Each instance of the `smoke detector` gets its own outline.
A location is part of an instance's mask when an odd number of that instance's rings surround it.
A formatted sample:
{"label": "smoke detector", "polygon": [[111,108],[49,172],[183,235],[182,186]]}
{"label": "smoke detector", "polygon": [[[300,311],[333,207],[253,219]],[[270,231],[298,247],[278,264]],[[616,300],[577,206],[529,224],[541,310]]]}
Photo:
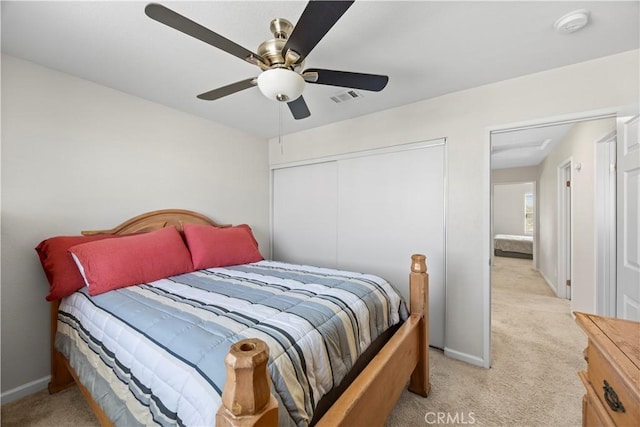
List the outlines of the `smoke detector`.
{"label": "smoke detector", "polygon": [[589,21],[590,12],[585,9],[578,9],[567,14],[561,17],[555,21],[554,26],[557,32],[564,33],[572,33],[579,30],[587,25]]}

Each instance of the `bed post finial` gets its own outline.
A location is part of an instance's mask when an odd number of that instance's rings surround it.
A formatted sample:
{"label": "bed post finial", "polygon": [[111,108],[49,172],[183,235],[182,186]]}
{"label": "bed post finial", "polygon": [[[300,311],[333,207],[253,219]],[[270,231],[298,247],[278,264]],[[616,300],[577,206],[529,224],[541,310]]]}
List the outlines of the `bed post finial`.
{"label": "bed post finial", "polygon": [[421,254],[413,254],[412,257],[412,262],[411,271],[417,273],[426,273],[427,270],[426,265],[426,256]]}
{"label": "bed post finial", "polygon": [[423,396],[427,396],[430,390],[429,373],[429,278],[427,272],[425,255],[415,253],[412,257],[412,261],[410,277],[410,312],[412,316],[419,316],[421,319],[419,329],[419,350],[420,354],[419,361],[410,379],[409,390],[415,393]]}
{"label": "bed post finial", "polygon": [[278,404],[275,398],[271,395],[269,375],[267,369],[267,364],[269,353],[267,345],[261,340],[253,338],[240,341],[232,345],[226,358],[227,376],[222,394],[222,404],[217,413],[215,422],[219,426],[276,426],[278,422]]}

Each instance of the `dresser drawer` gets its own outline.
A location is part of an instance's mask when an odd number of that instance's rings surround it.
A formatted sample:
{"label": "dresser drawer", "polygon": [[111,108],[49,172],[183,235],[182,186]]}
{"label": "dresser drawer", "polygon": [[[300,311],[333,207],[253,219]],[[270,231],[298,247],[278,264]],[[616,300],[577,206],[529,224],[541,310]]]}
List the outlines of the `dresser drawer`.
{"label": "dresser drawer", "polygon": [[583,409],[582,413],[583,427],[615,427],[615,425],[600,402],[596,394],[587,377],[587,372],[578,372],[579,376],[585,387],[586,393],[583,397],[582,404],[583,402]]}
{"label": "dresser drawer", "polygon": [[618,426],[640,426],[640,412],[638,409],[638,403],[634,400],[632,392],[629,390],[616,369],[612,366],[611,361],[607,359],[595,345],[590,344],[587,351],[588,363],[588,369],[587,376],[592,389],[603,408],[614,423]]}

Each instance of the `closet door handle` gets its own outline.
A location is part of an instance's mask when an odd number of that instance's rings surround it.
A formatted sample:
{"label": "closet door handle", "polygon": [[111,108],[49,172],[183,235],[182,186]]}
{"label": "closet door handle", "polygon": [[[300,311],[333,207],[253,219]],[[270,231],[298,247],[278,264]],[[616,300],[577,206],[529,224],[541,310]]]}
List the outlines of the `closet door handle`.
{"label": "closet door handle", "polygon": [[624,413],[625,409],[622,403],[619,399],[616,393],[606,380],[604,380],[604,387],[603,385],[605,399],[612,411],[616,412],[620,412]]}

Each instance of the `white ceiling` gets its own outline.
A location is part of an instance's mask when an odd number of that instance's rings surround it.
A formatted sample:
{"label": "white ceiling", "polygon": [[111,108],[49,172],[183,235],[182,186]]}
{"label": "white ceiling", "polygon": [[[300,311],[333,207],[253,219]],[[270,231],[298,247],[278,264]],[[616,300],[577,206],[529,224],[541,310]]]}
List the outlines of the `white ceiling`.
{"label": "white ceiling", "polygon": [[564,137],[574,124],[572,123],[559,124],[514,130],[504,132],[492,133],[491,138],[491,168],[496,169],[535,166],[541,163],[546,157]]}
{"label": "white ceiling", "polygon": [[[366,1],[359,0],[349,9],[306,59],[306,67],[385,74],[391,77],[388,86],[380,93],[361,91],[362,99],[336,104],[329,98],[344,89],[308,83],[304,95],[312,115],[306,119],[294,121],[285,105],[282,109],[281,132],[285,134],[327,124],[464,89],[638,48],[639,44],[639,1],[499,2]],[[257,75],[259,69],[224,52],[152,20],[143,13],[146,2],[127,1],[43,2],[2,0],[1,4],[2,22],[2,51],[97,83],[264,137],[276,136],[279,131],[279,103],[265,99],[255,87],[215,101],[203,101],[196,98],[197,94]],[[253,51],[264,39],[271,38],[269,23],[273,17],[283,17],[295,23],[307,3],[299,1],[184,1],[161,3]],[[554,32],[554,20],[579,7],[591,10],[591,24],[581,31],[568,35]]]}

